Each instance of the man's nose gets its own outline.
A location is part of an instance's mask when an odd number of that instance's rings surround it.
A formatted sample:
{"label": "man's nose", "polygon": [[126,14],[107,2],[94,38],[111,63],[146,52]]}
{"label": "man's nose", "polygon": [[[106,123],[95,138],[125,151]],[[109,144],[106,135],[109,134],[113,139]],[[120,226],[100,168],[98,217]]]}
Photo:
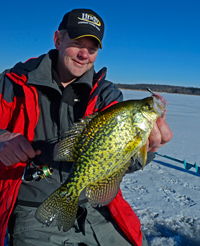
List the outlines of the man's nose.
{"label": "man's nose", "polygon": [[78,55],[84,58],[85,59],[87,59],[89,56],[89,52],[87,48],[88,47],[82,47],[79,52]]}

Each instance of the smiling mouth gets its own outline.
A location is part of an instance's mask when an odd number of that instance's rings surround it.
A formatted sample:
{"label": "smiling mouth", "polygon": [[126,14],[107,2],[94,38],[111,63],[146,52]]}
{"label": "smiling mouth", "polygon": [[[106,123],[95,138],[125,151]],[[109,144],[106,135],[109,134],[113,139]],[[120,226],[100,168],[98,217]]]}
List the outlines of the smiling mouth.
{"label": "smiling mouth", "polygon": [[74,60],[73,61],[74,63],[79,66],[83,66],[87,64],[83,63],[82,63],[78,61]]}

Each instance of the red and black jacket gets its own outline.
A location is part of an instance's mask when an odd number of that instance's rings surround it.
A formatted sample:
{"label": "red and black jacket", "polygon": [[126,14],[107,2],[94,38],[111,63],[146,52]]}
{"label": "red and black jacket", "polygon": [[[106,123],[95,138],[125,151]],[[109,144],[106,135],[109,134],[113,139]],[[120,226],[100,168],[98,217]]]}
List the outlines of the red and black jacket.
{"label": "red and black jacket", "polygon": [[[48,59],[48,54],[35,59],[32,59],[23,64],[22,62],[12,69],[4,72],[0,77],[0,125],[1,133],[8,131],[22,134],[33,144],[35,137],[35,130],[38,124],[40,113],[39,99],[38,87],[29,83],[30,73],[36,70],[45,59]],[[0,246],[2,246],[7,225],[10,216],[17,198],[19,189],[22,182],[21,177],[26,163],[21,163],[15,164],[10,167],[6,167],[3,163],[0,162],[0,225],[1,231]],[[88,94],[87,104],[84,115],[89,115],[95,112],[100,111],[122,100],[122,96],[120,91],[116,89],[112,83],[105,80],[106,68],[94,75],[91,89]],[[107,206],[116,222],[134,245],[142,245],[142,237],[140,221],[128,203],[123,198],[121,191],[120,190],[115,199]]]}

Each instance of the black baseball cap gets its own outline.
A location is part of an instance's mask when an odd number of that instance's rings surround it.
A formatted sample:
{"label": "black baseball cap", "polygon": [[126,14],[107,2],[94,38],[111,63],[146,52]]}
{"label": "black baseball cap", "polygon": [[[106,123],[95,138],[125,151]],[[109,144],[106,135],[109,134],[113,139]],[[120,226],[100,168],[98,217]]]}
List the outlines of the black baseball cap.
{"label": "black baseball cap", "polygon": [[100,48],[102,48],[102,44],[101,42],[103,37],[104,31],[104,23],[100,16],[96,13],[90,9],[73,9],[73,10],[65,14],[58,28],[58,30],[63,30],[63,29],[67,30],[68,34],[71,39],[77,39],[82,37],[89,36],[96,38],[100,44]]}

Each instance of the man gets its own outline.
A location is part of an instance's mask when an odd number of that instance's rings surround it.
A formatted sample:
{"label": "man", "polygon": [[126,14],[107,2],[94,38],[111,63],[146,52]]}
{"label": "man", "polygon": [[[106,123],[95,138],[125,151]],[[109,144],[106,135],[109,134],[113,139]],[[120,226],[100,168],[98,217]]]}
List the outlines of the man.
{"label": "man", "polygon": [[[106,207],[98,208],[92,208],[88,202],[84,192],[80,195],[79,208],[75,225],[67,232],[59,231],[55,222],[48,227],[38,222],[35,218],[35,211],[40,204],[67,179],[73,163],[59,162],[52,161],[52,153],[55,144],[74,122],[79,121],[82,117],[104,109],[115,103],[122,101],[122,93],[110,82],[105,79],[106,68],[95,74],[94,65],[99,50],[102,46],[104,27],[103,19],[90,9],[74,9],[66,14],[54,35],[55,50],[50,50],[48,54],[40,56],[36,59],[31,59],[24,63],[18,63],[12,69],[4,71],[0,77],[0,162],[0,181],[1,193],[0,197],[1,211],[0,225],[4,236],[7,223],[9,219],[10,244],[15,246],[38,245],[105,245],[147,245],[145,238],[141,233],[140,222],[130,207],[124,200],[120,192],[111,204]],[[150,136],[147,144],[149,152],[153,152],[171,139],[172,133],[164,119],[159,119]],[[21,177],[28,160],[32,160],[32,170],[48,164],[54,169],[51,178],[44,179],[29,177],[32,182],[21,182]],[[140,163],[133,163],[129,171],[137,170]],[[123,228],[127,218],[131,225]],[[128,213],[131,217],[126,218]],[[149,159],[153,158],[149,154]]]}

